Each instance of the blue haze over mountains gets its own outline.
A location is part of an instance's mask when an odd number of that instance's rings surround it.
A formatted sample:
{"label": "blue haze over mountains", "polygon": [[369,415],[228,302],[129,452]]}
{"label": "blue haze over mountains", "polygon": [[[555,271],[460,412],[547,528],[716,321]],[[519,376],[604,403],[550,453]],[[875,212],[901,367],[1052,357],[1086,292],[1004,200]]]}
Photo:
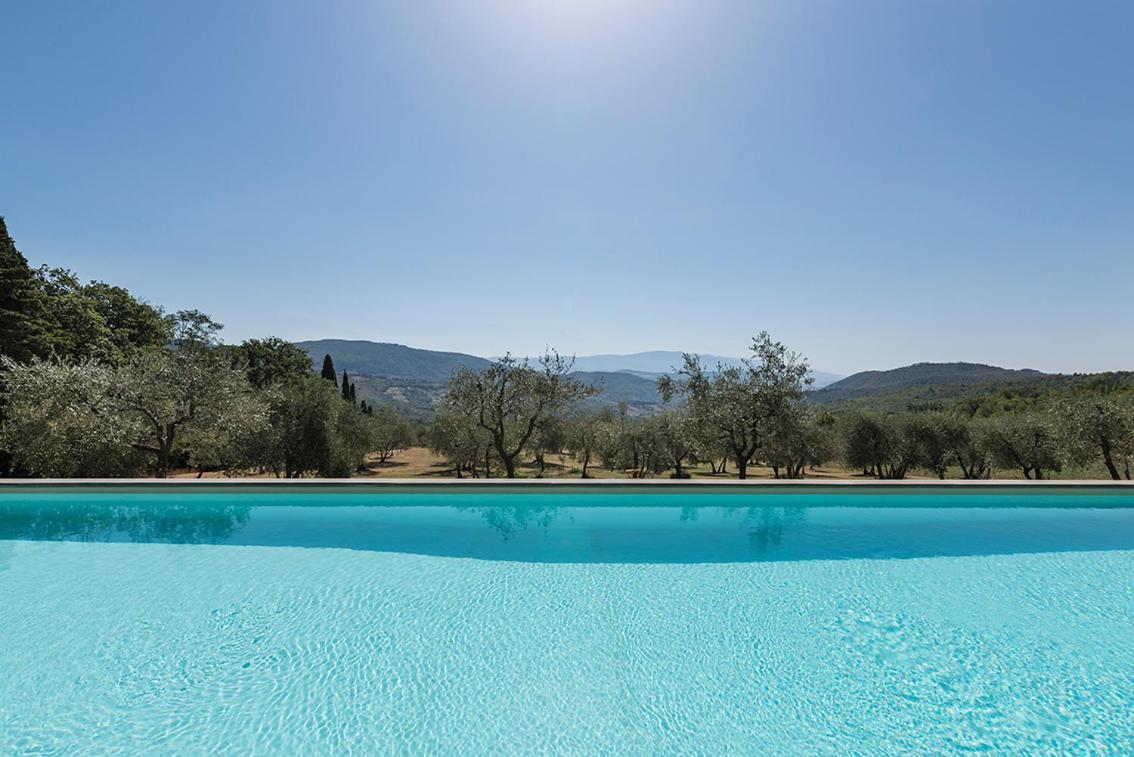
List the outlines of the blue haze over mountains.
{"label": "blue haze over mountains", "polygon": [[[313,370],[321,367],[324,355],[330,354],[340,375],[345,369],[362,399],[392,405],[410,419],[424,421],[432,417],[443,395],[447,381],[460,366],[482,371],[492,363],[488,358],[461,353],[416,349],[404,345],[357,340],[316,340],[296,343],[311,356]],[[1057,374],[1045,374],[1029,369],[1009,369],[977,363],[954,362],[948,363],[920,363],[888,370],[860,372],[844,378],[816,371],[807,401],[820,406],[871,399],[875,403],[892,396],[900,404],[910,400],[959,396],[1000,386],[1060,378]],[[576,357],[573,376],[601,390],[588,404],[595,407],[624,405],[631,415],[650,415],[663,407],[656,388],[657,378],[681,365],[682,353],[675,351],[655,351],[621,355],[608,354]],[[739,364],[740,358],[701,354],[702,362],[709,367]]]}
{"label": "blue haze over mountains", "polygon": [[[362,399],[391,404],[413,419],[424,420],[431,416],[450,377],[461,365],[479,371],[491,364],[490,359],[462,353],[419,349],[399,344],[354,340],[327,339],[297,342],[310,356],[315,370],[321,366],[324,355],[330,354],[339,374],[346,371],[355,384]],[[625,404],[632,415],[643,415],[656,411],[661,404],[656,388],[656,378],[681,366],[682,353],[678,351],[651,351],[624,355],[597,355],[576,357],[573,367],[576,378],[600,388],[600,395],[591,402],[598,406]],[[701,355],[703,362],[708,366],[740,364],[739,358],[710,355]],[[815,372],[816,386],[826,385],[839,378],[833,374]]]}

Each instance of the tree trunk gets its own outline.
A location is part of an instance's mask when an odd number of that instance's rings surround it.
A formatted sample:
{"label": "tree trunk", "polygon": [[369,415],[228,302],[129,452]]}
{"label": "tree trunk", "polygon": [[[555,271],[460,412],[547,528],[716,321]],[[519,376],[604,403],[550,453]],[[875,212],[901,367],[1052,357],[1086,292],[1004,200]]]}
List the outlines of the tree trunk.
{"label": "tree trunk", "polygon": [[1103,439],[1101,446],[1104,462],[1113,480],[1121,480],[1121,476],[1114,462],[1110,443],[1108,439]]}

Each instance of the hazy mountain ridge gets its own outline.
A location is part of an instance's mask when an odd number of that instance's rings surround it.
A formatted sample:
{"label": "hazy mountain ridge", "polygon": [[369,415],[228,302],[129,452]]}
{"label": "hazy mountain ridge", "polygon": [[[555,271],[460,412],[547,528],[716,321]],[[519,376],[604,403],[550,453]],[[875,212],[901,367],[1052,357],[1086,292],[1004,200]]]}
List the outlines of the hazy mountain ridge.
{"label": "hazy mountain ridge", "polygon": [[[576,357],[574,367],[577,371],[594,371],[627,373],[655,380],[663,375],[672,373],[681,368],[683,361],[683,353],[679,351],[668,351],[656,350],[629,354],[605,354]],[[729,367],[739,366],[742,362],[742,358],[715,355],[693,353],[698,354],[703,365],[710,369],[714,369],[719,365]],[[816,388],[823,387],[841,379],[843,375],[813,370],[811,374]]]}
{"label": "hazy mountain ridge", "polygon": [[[412,420],[425,421],[431,418],[443,397],[447,382],[351,374],[351,379],[355,384],[359,398],[371,402],[390,404]],[[586,402],[591,407],[614,406],[625,403],[631,415],[649,415],[662,405],[656,389],[656,381],[624,373],[610,372],[574,372],[573,377],[600,390],[600,394]]]}
{"label": "hazy mountain ridge", "polygon": [[[356,385],[359,397],[369,402],[380,402],[392,405],[412,419],[425,420],[432,416],[444,392],[445,384],[461,365],[478,371],[490,365],[490,360],[468,354],[418,349],[398,344],[351,340],[326,339],[296,342],[311,357],[313,369],[318,370],[325,354],[330,354],[340,375],[345,370]],[[661,373],[641,375],[629,370],[602,370],[584,369],[591,364],[585,357],[572,375],[585,383],[599,387],[600,394],[588,402],[593,405],[617,405],[625,402],[632,414],[650,414],[662,404],[656,388],[656,380]]]}
{"label": "hazy mountain ridge", "polygon": [[323,339],[295,343],[310,355],[313,367],[317,370],[321,367],[324,355],[330,354],[339,373],[345,370],[352,375],[405,379],[417,381],[447,381],[458,368],[464,366],[477,371],[489,367],[491,360],[463,353],[418,349],[395,343],[382,343],[360,340]]}
{"label": "hazy mountain ridge", "polygon": [[[415,420],[426,420],[433,415],[450,377],[461,365],[478,371],[492,364],[489,359],[463,353],[418,349],[399,344],[352,340],[328,339],[297,342],[311,356],[313,369],[320,369],[324,354],[330,354],[338,372],[347,371],[356,385],[360,398],[390,404]],[[860,372],[823,386],[823,377],[834,378],[832,374],[816,373],[816,387],[807,395],[811,403],[826,405],[847,402],[865,402],[888,408],[919,402],[956,398],[991,391],[1006,384],[1016,385],[1060,376],[1029,369],[1008,369],[990,365],[964,362],[942,363],[925,362],[888,370]],[[576,357],[573,376],[600,389],[600,394],[588,402],[593,406],[626,404],[632,413],[640,415],[656,412],[662,404],[656,388],[656,379],[680,365],[682,353],[674,351],[655,351],[622,355],[597,355]],[[701,354],[702,362],[708,366],[739,364],[740,359]]]}
{"label": "hazy mountain ridge", "polygon": [[[395,343],[384,343],[362,340],[322,339],[296,342],[310,355],[314,369],[320,369],[324,355],[331,354],[338,372],[345,370],[352,375],[424,381],[445,381],[462,365],[479,371],[490,364],[490,359],[464,353],[421,349]],[[681,351],[648,351],[623,355],[609,354],[579,356],[574,358],[573,370],[578,373],[627,374],[651,381],[681,368],[683,355]],[[701,362],[709,368],[740,365],[741,358],[701,354]],[[815,387],[823,386],[839,379],[840,375],[814,370]]]}

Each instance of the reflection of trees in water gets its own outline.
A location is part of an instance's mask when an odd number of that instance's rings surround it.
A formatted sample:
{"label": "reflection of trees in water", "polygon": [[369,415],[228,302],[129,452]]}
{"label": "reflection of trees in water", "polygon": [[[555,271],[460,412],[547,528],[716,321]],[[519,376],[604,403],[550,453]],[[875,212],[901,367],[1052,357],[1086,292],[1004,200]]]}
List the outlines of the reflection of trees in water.
{"label": "reflection of trees in water", "polygon": [[0,505],[0,539],[103,541],[127,541],[139,543],[223,543],[248,522],[250,507],[202,503],[189,504],[157,504],[144,506],[87,504],[51,507],[32,505]]}
{"label": "reflection of trees in water", "polygon": [[457,507],[458,511],[479,512],[486,524],[503,535],[508,540],[518,532],[531,528],[546,528],[556,520],[562,508],[558,506],[488,506],[484,507]]}
{"label": "reflection of trees in water", "polygon": [[747,529],[749,541],[758,553],[762,553],[781,544],[785,529],[802,525],[806,519],[806,508],[795,507],[751,506],[749,507],[728,507],[720,508],[720,512],[725,518],[736,519],[740,525]]}

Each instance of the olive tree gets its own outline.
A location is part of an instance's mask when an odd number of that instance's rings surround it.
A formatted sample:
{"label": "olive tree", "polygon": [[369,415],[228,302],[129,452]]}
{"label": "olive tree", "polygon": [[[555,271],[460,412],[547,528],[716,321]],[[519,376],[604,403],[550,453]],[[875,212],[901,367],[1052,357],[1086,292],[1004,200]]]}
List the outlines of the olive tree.
{"label": "olive tree", "polygon": [[992,457],[987,439],[987,423],[976,419],[966,418],[954,415],[946,418],[944,422],[944,430],[952,461],[960,467],[963,479],[989,479],[992,472]]}
{"label": "olive tree", "polygon": [[32,475],[51,477],[113,477],[137,475],[145,467],[145,457],[132,446],[146,432],[140,417],[122,412],[115,399],[118,377],[114,369],[89,360],[72,363],[34,358],[29,363],[20,363],[0,357],[0,370],[6,406],[6,418],[0,429],[0,447],[11,450],[15,464]]}
{"label": "olive tree", "polygon": [[414,443],[415,437],[413,425],[404,417],[393,408],[386,405],[379,405],[374,410],[372,414],[366,415],[368,425],[371,429],[371,450],[377,454],[379,462],[386,462],[396,451],[405,449]]}
{"label": "olive tree", "polygon": [[265,417],[242,373],[231,369],[213,355],[203,353],[185,354],[158,351],[140,355],[117,368],[90,361],[71,362],[34,360],[29,364],[3,363],[8,418],[3,431],[23,468],[41,475],[129,475],[141,469],[146,461],[158,477],[166,477],[175,461],[186,457],[202,470],[222,467],[232,460],[231,451],[239,435],[264,430]]}
{"label": "olive tree", "polygon": [[1112,480],[1130,479],[1132,463],[1134,456],[1134,409],[1107,397],[1073,399],[1064,403],[1057,409],[1057,416],[1066,440],[1069,456],[1073,461],[1081,463],[1101,459]]}
{"label": "olive tree", "polygon": [[842,431],[844,459],[848,466],[861,469],[865,475],[873,475],[881,479],[904,479],[911,469],[924,463],[923,446],[924,422],[910,414],[891,415],[887,416],[874,412],[859,411],[851,413],[844,418]]}
{"label": "olive tree", "polygon": [[645,423],[645,431],[653,438],[651,448],[656,451],[659,466],[664,465],[673,469],[672,477],[678,479],[688,478],[689,474],[686,469],[686,465],[695,461],[699,443],[695,422],[687,408],[667,411],[651,418]]}
{"label": "olive tree", "polygon": [[757,454],[771,467],[775,478],[799,479],[804,477],[807,467],[823,464],[834,455],[834,418],[830,414],[820,413],[803,405],[791,405],[772,418],[761,449]]}
{"label": "olive tree", "polygon": [[1019,469],[1026,479],[1041,479],[1061,469],[1062,465],[1058,443],[1058,436],[1050,419],[1043,415],[1030,414],[1003,416],[990,419],[984,439],[986,447],[996,467]]}
{"label": "olive tree", "polygon": [[175,459],[177,444],[183,435],[199,443],[211,435],[222,435],[234,426],[247,421],[246,412],[254,406],[247,401],[251,388],[242,372],[231,368],[215,354],[201,351],[186,352],[159,352],[144,354],[115,371],[116,386],[111,390],[111,398],[118,411],[141,421],[142,432],[130,443],[134,449],[150,456],[157,477],[166,477]]}
{"label": "olive tree", "polygon": [[485,477],[491,477],[491,456],[493,452],[492,440],[488,432],[482,428],[471,417],[442,409],[436,414],[427,431],[426,436],[429,448],[435,453],[443,456],[452,467],[456,477],[462,478],[466,473],[474,477],[479,477],[478,466],[483,464]]}
{"label": "olive tree", "polygon": [[708,371],[695,354],[685,354],[677,377],[663,376],[658,383],[659,393],[666,402],[678,395],[684,398],[695,421],[714,441],[727,449],[736,464],[740,480],[747,477],[747,467],[771,430],[775,417],[803,399],[805,388],[811,381],[808,364],[801,356],[788,350],[782,343],[773,341],[767,332],[760,332],[749,349],[753,354],[738,366],[717,365],[715,371]]}
{"label": "olive tree", "polygon": [[274,395],[269,407],[271,435],[258,445],[260,467],[290,478],[311,476],[330,477],[348,477],[363,466],[366,454],[374,443],[369,422],[373,420],[342,400],[341,395],[333,384],[311,375],[284,385]]}
{"label": "olive tree", "polygon": [[581,478],[589,478],[588,468],[615,421],[614,414],[608,407],[597,413],[578,413],[567,421],[565,428],[565,439],[567,447],[575,458],[581,465]]}
{"label": "olive tree", "polygon": [[596,390],[569,376],[572,362],[553,352],[542,356],[534,366],[527,359],[519,360],[507,355],[480,372],[461,367],[448,384],[443,401],[446,410],[467,419],[488,433],[494,451],[508,478],[516,477],[516,461],[541,423],[576,402],[594,394]]}

